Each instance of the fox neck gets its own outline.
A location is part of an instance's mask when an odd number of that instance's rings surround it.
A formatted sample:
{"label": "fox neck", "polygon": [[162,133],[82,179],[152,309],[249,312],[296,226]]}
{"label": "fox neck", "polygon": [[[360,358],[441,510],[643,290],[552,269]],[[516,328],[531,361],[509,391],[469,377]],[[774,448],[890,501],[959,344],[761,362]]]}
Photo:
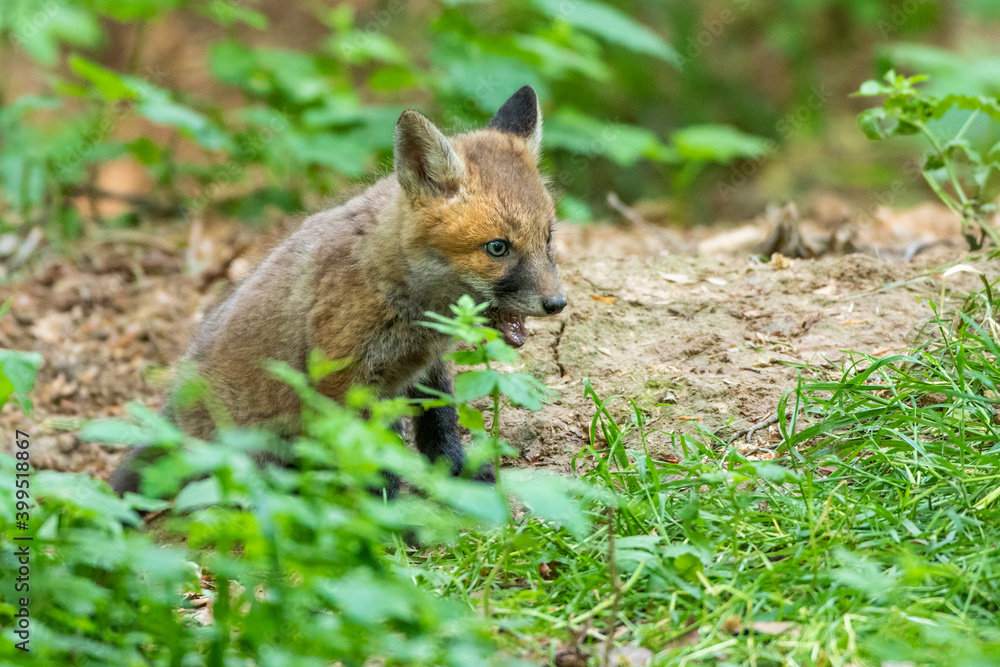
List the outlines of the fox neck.
{"label": "fox neck", "polygon": [[394,177],[390,177],[384,204],[377,215],[376,223],[369,231],[367,240],[361,244],[359,253],[360,267],[370,282],[386,301],[397,313],[415,321],[425,320],[424,313],[430,311],[445,314],[461,294],[456,294],[454,278],[433,261],[420,259],[423,253],[409,252],[414,225],[413,208]]}

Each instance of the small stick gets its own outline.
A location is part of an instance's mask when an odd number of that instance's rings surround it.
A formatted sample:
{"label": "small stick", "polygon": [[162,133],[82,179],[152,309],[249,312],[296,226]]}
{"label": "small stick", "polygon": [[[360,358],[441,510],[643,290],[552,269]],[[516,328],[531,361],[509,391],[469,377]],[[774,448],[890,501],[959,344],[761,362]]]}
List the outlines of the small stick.
{"label": "small stick", "polygon": [[606,198],[607,202],[610,207],[621,215],[633,225],[640,230],[658,234],[659,230],[653,225],[647,221],[636,211],[632,208],[626,205],[614,191],[608,191]]}
{"label": "small stick", "polygon": [[[776,412],[763,420],[738,431],[732,434],[727,437],[727,443],[731,443],[745,435],[748,443],[751,442],[751,438],[754,433],[762,428],[775,424],[779,418]],[[788,416],[791,416],[789,411]]]}

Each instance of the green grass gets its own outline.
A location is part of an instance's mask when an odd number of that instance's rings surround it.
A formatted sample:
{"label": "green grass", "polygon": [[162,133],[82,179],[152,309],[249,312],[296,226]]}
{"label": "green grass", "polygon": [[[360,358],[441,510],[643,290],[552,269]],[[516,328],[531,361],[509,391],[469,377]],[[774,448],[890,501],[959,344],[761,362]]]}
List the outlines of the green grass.
{"label": "green grass", "polygon": [[647,664],[816,665],[878,664],[891,660],[931,665],[1000,665],[1000,418],[997,399],[1000,368],[994,295],[988,284],[953,317],[932,320],[910,354],[885,358],[849,354],[838,379],[804,381],[783,399],[778,411],[797,415],[780,423],[783,439],[776,461],[751,461],[710,434],[697,438],[673,435],[679,463],[652,460],[643,449],[627,450],[622,442],[643,442],[646,433],[642,412],[632,403],[632,418],[621,424],[587,385],[596,407],[590,445],[578,456],[585,480],[616,493],[614,510],[592,509],[595,531],[576,537],[531,517],[502,531],[465,533],[455,545],[407,557],[407,563],[443,595],[462,599],[495,619],[498,642],[514,655],[554,660],[557,653],[575,645],[596,665],[605,664],[605,638],[614,636],[613,646],[643,646],[656,656]]}
{"label": "green grass", "polygon": [[[277,365],[273,370],[303,398],[304,434],[293,444],[294,468],[257,468],[249,453],[268,444],[265,434],[227,429],[211,444],[191,439],[148,408],[132,406],[133,420],[89,423],[83,436],[106,442],[156,443],[165,456],[147,470],[144,496],[119,499],[98,479],[53,471],[32,471],[26,509],[0,493],[0,533],[31,536],[32,665],[313,665],[438,667],[614,664],[624,648],[646,665],[1000,665],[1000,397],[995,285],[987,284],[957,311],[930,321],[910,353],[883,359],[848,354],[838,377],[803,369],[801,382],[779,401],[781,442],[772,461],[751,460],[711,433],[672,436],[677,459],[653,460],[643,445],[650,433],[640,403],[621,397],[602,398],[588,382],[584,390],[595,406],[590,442],[573,461],[579,478],[505,469],[496,488],[459,478],[404,447],[389,426],[409,408],[403,400],[379,401],[363,389],[350,392],[342,406],[319,394],[314,383],[335,366],[317,355],[305,375]],[[481,369],[458,375],[455,396],[432,399],[455,404],[476,438],[470,460],[494,459],[507,447],[465,401],[490,396],[501,421],[503,402],[539,407],[543,388],[524,375],[501,373],[489,364],[512,356],[469,299],[433,326],[470,343],[452,359]],[[389,503],[371,494],[389,469],[408,481],[412,490]],[[0,625],[10,629],[21,607],[8,581],[0,589]],[[162,534],[148,533],[133,508],[166,508]],[[0,486],[11,488],[25,461],[0,455]],[[9,631],[0,634],[0,665],[24,663]],[[16,572],[21,565],[12,540],[0,542],[0,572]],[[212,605],[211,618],[202,626],[186,593]],[[510,507],[507,494],[527,508]]]}

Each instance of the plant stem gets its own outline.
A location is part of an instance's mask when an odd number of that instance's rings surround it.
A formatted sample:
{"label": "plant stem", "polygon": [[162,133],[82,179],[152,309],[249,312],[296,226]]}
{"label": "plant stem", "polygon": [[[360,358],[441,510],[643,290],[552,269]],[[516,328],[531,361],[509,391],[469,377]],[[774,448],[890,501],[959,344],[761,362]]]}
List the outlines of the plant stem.
{"label": "plant stem", "polygon": [[956,173],[952,161],[943,148],[937,138],[924,123],[917,123],[917,126],[929,140],[935,150],[942,159],[953,186],[963,206],[961,214],[964,222],[964,208],[969,203],[967,198]]}
{"label": "plant stem", "polygon": [[966,132],[971,126],[978,116],[980,110],[974,110],[953,141],[956,142],[961,140]]}

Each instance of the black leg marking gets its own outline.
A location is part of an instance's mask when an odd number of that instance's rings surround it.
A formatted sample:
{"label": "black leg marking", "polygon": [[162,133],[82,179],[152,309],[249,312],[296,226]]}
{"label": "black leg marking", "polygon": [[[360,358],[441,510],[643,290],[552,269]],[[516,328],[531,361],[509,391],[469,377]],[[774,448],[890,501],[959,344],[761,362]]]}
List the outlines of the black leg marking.
{"label": "black leg marking", "polygon": [[[384,469],[381,473],[384,479],[384,486],[380,488],[375,488],[371,489],[372,494],[380,497],[384,496],[388,501],[394,499],[398,494],[401,481],[397,474]],[[398,420],[392,425],[392,430],[396,432],[405,443],[404,430],[402,421]]]}
{"label": "black leg marking", "polygon": [[[458,431],[458,418],[457,411],[451,405],[424,410],[415,420],[415,442],[419,451],[433,462],[443,455],[452,461],[452,475],[460,475],[464,467],[465,457]],[[452,393],[452,381],[447,367],[442,360],[432,366],[424,378],[422,384],[438,391],[446,393]],[[411,394],[415,399],[428,396],[415,388]]]}
{"label": "black leg marking", "polygon": [[129,452],[121,462],[110,478],[110,484],[114,492],[121,498],[126,493],[138,493],[141,482],[141,476],[138,470],[147,461],[143,461],[145,448],[137,447]]}

